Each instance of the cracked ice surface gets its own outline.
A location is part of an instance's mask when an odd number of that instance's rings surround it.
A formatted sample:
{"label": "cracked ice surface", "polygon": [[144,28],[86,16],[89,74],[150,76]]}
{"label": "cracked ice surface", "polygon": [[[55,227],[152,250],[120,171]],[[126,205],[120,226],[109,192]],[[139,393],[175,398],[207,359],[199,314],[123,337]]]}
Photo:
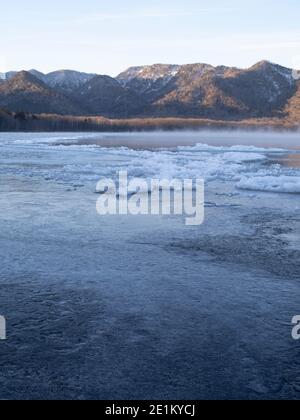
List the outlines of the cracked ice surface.
{"label": "cracked ice surface", "polygon": [[[7,318],[8,340],[0,343],[0,399],[29,398],[148,399],[255,398],[300,398],[299,342],[291,340],[291,318],[299,313],[300,241],[299,196],[294,194],[239,189],[238,182],[257,176],[298,177],[297,166],[280,164],[286,145],[274,140],[271,148],[233,144],[209,145],[210,139],[203,139],[197,144],[162,150],[100,147],[92,144],[99,135],[3,135],[0,139],[0,313]],[[129,169],[131,175],[205,176],[206,182],[206,218],[203,226],[186,227],[181,217],[101,217],[96,214],[95,183],[102,174],[113,176],[120,167]],[[76,144],[84,136],[85,145]]]}

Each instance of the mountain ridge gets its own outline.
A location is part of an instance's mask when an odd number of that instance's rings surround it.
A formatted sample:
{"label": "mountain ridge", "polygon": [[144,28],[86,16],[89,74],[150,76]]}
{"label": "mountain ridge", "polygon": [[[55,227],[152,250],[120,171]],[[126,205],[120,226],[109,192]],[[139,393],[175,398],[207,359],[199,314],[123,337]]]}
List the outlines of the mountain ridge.
{"label": "mountain ridge", "polygon": [[[29,72],[21,71],[10,78],[4,83],[0,84],[0,107],[7,109],[10,111],[20,111],[38,113],[71,113],[78,116],[82,111],[71,100],[57,91],[52,89],[41,80]],[[66,109],[69,112],[65,112]]]}
{"label": "mountain ridge", "polygon": [[201,63],[181,65],[171,64],[157,64],[145,66],[131,67],[114,78],[109,76],[78,72],[71,70],[60,70],[45,74],[33,69],[27,72],[10,72],[0,75],[0,106],[13,112],[54,113],[64,115],[101,115],[108,118],[161,117],[222,119],[227,120],[238,120],[248,118],[292,118],[300,121],[300,112],[298,108],[293,109],[293,104],[298,102],[299,90],[297,80],[293,76],[293,70],[268,61],[261,61],[246,69],[224,66],[215,66]]}

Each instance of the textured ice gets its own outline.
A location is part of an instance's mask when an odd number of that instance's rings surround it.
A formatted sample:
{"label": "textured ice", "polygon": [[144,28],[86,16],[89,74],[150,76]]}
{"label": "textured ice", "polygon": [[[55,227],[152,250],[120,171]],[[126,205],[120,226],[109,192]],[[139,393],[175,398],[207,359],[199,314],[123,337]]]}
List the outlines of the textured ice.
{"label": "textured ice", "polygon": [[243,178],[237,185],[238,188],[246,190],[251,190],[272,192],[285,193],[295,193],[300,194],[300,177],[284,176],[278,176],[280,177],[272,176],[265,176],[263,177],[255,176],[251,178]]}
{"label": "textured ice", "polygon": [[[224,181],[233,182],[240,189],[294,193],[299,191],[299,182],[300,170],[287,168],[271,163],[275,158],[289,151],[283,148],[273,147],[258,147],[249,145],[215,146],[202,143],[189,146],[178,146],[172,149],[134,150],[127,147],[107,147],[99,146],[99,140],[104,139],[106,135],[97,133],[87,134],[77,133],[75,134],[24,134],[2,135],[0,142],[0,174],[13,174],[28,177],[38,177],[48,181],[54,181],[74,186],[81,185],[93,189],[100,178],[106,177],[115,178],[118,171],[128,171],[129,178],[138,177],[149,179],[155,177],[167,179],[204,178],[206,183],[213,181]],[[80,143],[83,138],[86,143]]]}
{"label": "textured ice", "polygon": [[[277,157],[284,153],[266,148],[230,147],[187,146],[161,150],[134,150],[122,147],[106,148],[95,144],[77,145],[86,135],[0,134],[0,314],[7,318],[8,340],[0,343],[0,399],[158,399],[300,399],[299,343],[291,339],[291,319],[299,310],[300,246],[299,196],[292,194],[249,193],[234,188],[241,180],[270,177],[298,179],[300,170],[276,164]],[[206,180],[206,216],[204,225],[187,229],[181,217],[97,216],[95,188],[100,176],[115,175],[119,169],[127,169],[131,176],[204,176]],[[219,132],[218,142],[228,142]],[[100,135],[90,135],[92,144]],[[235,141],[246,141],[243,135]]]}

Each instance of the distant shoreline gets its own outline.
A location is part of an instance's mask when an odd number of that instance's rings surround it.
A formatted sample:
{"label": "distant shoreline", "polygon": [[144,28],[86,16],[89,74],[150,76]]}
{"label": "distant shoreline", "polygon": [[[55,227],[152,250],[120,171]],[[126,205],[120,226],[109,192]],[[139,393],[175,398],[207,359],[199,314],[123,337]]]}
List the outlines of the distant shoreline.
{"label": "distant shoreline", "polygon": [[227,120],[215,120],[199,118],[142,118],[120,119],[110,119],[102,117],[89,117],[65,116],[49,114],[35,114],[3,112],[0,115],[0,132],[133,132],[174,131],[212,129],[223,129],[234,130],[238,129],[259,130],[299,131],[300,123],[286,119],[267,119]]}

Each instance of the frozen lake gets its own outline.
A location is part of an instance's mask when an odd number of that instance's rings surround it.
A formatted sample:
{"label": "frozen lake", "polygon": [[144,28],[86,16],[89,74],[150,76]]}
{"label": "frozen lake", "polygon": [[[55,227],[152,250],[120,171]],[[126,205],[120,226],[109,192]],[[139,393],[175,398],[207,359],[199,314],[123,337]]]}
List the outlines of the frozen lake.
{"label": "frozen lake", "polygon": [[[0,399],[26,398],[125,399],[169,399],[300,398],[300,342],[292,339],[291,317],[300,314],[300,134],[201,132],[197,133],[111,134],[0,134],[0,314],[7,318],[7,341],[0,341]],[[205,224],[197,227],[186,227],[181,216],[99,216],[96,211],[96,182],[103,177],[115,177],[119,170],[127,170],[131,177],[192,178],[203,177],[206,182]]]}

